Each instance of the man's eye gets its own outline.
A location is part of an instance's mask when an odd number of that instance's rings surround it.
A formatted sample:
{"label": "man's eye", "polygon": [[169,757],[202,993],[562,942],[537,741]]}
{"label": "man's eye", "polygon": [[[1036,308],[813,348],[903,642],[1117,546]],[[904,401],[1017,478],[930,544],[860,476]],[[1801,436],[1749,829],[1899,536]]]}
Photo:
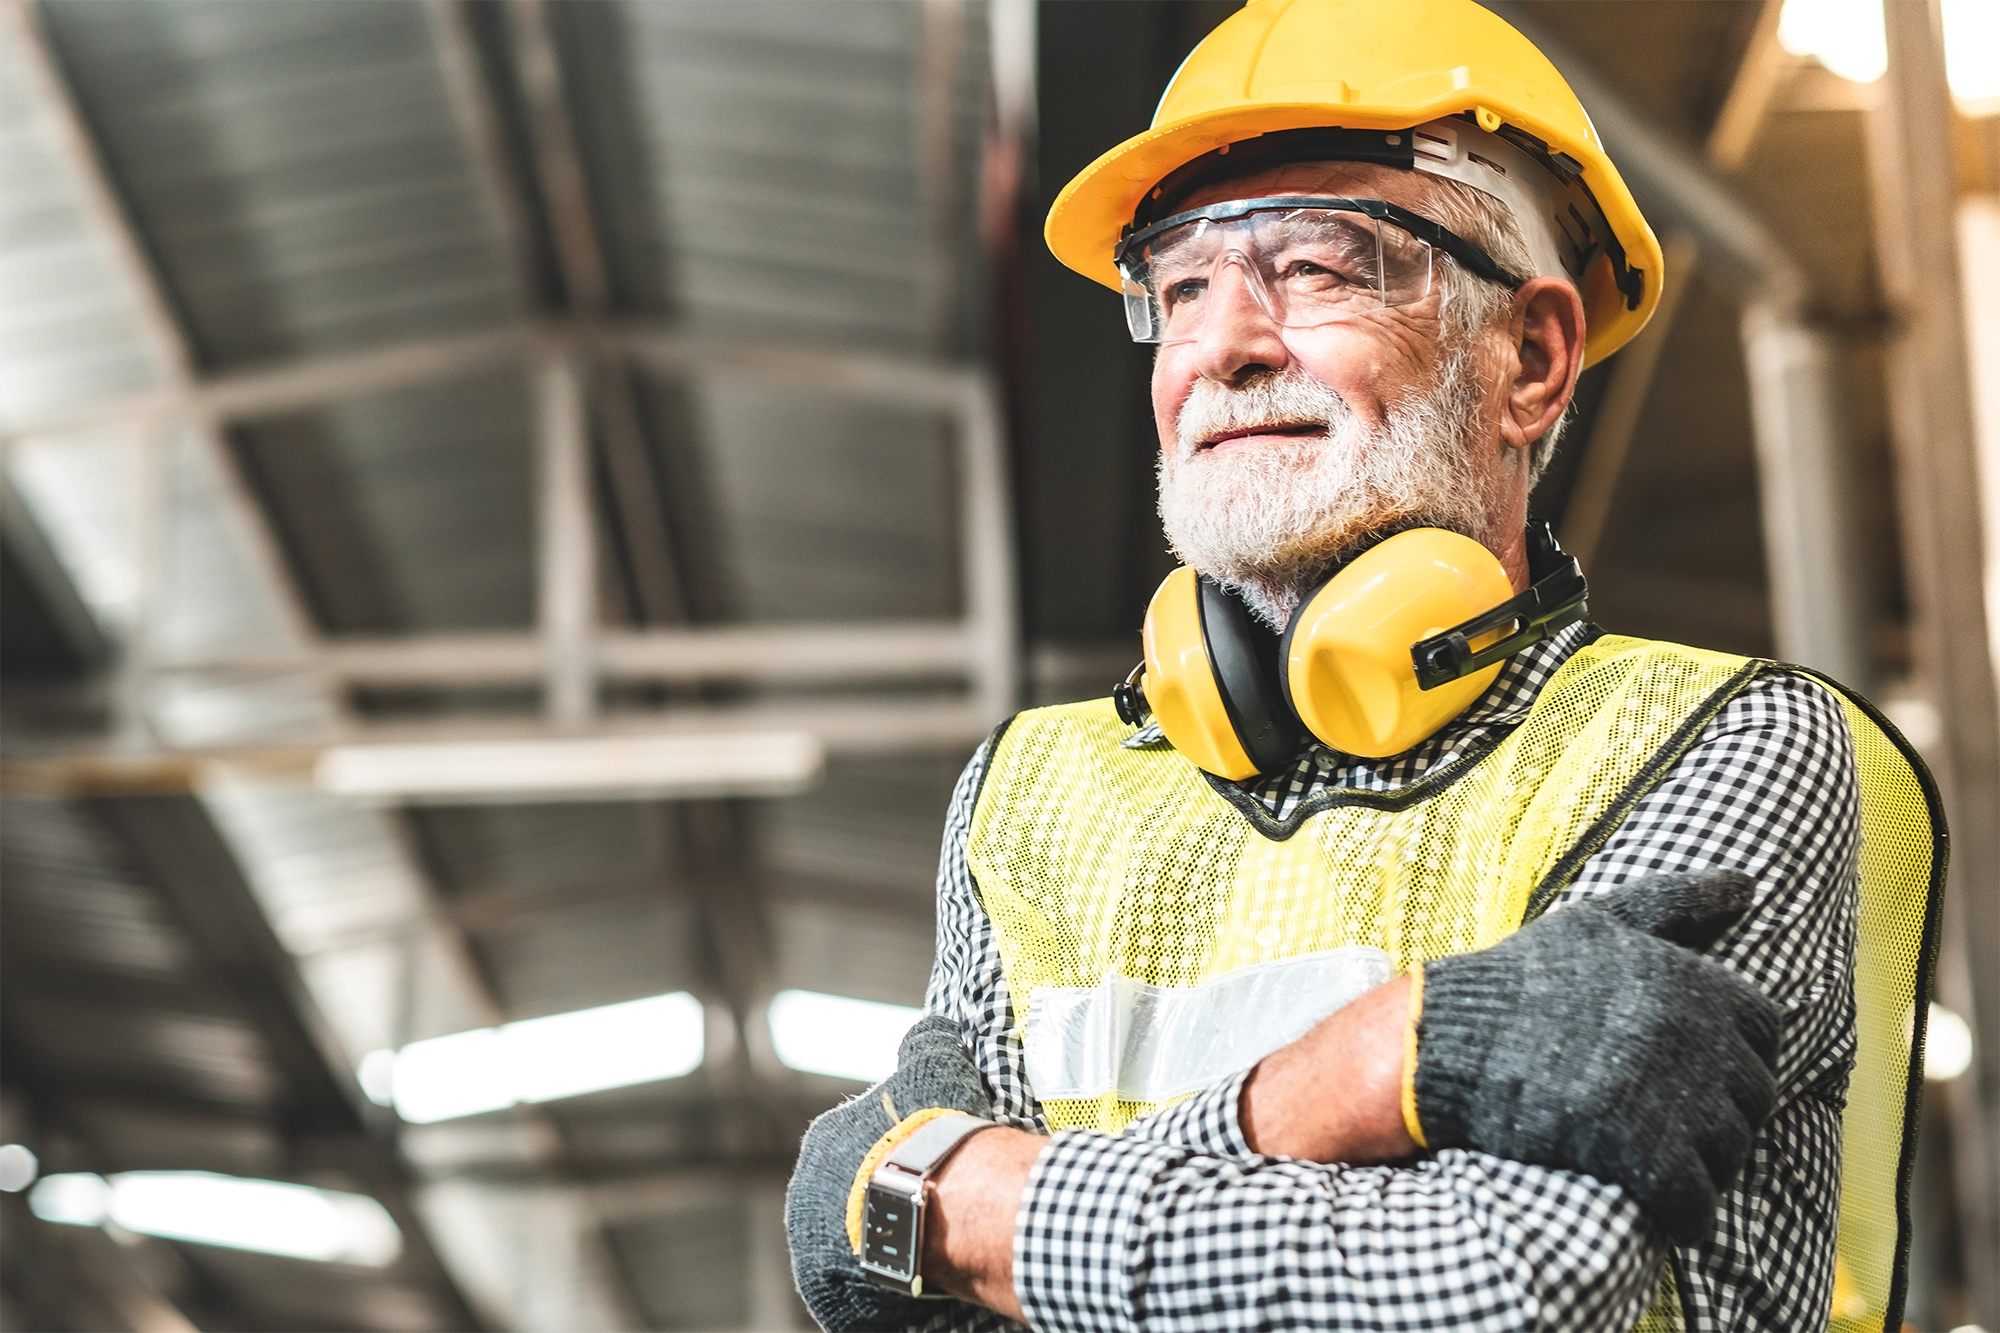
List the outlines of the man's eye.
{"label": "man's eye", "polygon": [[1163,300],[1170,305],[1177,305],[1200,299],[1208,284],[1205,279],[1190,279],[1181,280],[1168,284],[1163,292]]}
{"label": "man's eye", "polygon": [[1351,283],[1354,279],[1351,274],[1312,260],[1296,259],[1286,264],[1279,274],[1280,280],[1292,280],[1308,281],[1319,284],[1338,283]]}

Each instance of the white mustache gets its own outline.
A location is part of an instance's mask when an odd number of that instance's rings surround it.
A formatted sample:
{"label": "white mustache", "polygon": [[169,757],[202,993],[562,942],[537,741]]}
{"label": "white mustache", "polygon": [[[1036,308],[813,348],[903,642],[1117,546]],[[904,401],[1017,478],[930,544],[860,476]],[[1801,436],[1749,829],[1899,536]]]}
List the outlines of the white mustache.
{"label": "white mustache", "polygon": [[1331,437],[1341,435],[1353,421],[1353,413],[1344,400],[1325,383],[1294,366],[1283,372],[1261,375],[1236,388],[1208,379],[1198,380],[1185,399],[1175,422],[1179,457],[1188,458],[1216,436],[1264,427],[1318,426]]}

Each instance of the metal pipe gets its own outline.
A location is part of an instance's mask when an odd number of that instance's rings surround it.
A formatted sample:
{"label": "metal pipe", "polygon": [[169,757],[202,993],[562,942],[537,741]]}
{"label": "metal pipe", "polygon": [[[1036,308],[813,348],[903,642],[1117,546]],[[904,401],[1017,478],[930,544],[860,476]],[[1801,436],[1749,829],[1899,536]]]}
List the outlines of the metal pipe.
{"label": "metal pipe", "polygon": [[1743,309],[1740,325],[1748,373],[1774,634],[1781,656],[1811,665],[1862,690],[1871,684],[1872,668],[1845,456],[1839,447],[1841,410],[1834,395],[1834,353],[1826,334],[1800,321],[1793,311],[1758,301]]}
{"label": "metal pipe", "polygon": [[592,645],[596,614],[596,577],[585,416],[579,370],[574,361],[557,356],[542,366],[538,378],[539,516],[537,565],[539,577],[538,619],[544,657],[545,708],[552,721],[567,727],[582,726],[595,710],[596,681]]}

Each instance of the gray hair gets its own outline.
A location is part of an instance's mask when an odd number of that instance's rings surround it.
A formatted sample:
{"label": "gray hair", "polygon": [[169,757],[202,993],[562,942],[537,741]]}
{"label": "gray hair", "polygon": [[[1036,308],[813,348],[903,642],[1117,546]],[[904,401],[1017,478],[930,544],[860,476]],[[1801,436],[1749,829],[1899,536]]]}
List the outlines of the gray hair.
{"label": "gray hair", "polygon": [[[1447,178],[1421,174],[1430,196],[1425,212],[1436,222],[1487,252],[1501,267],[1516,273],[1535,273],[1535,266],[1519,223],[1505,203],[1480,190]],[[1501,284],[1469,272],[1444,255],[1439,276],[1446,335],[1463,344],[1507,315],[1512,294]],[[1532,446],[1530,486],[1543,474],[1573,413],[1573,404]]]}

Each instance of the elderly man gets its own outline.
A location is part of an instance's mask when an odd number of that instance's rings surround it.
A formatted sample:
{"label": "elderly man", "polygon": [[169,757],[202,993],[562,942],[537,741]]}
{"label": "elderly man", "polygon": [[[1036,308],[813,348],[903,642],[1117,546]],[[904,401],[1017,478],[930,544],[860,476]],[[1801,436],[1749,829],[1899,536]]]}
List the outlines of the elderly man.
{"label": "elderly man", "polygon": [[[814,1123],[791,1192],[788,1218],[800,1291],[826,1328],[1337,1329],[1802,1328],[1825,1325],[1835,1298],[1843,1100],[1856,1051],[1853,956],[1863,800],[1854,751],[1858,707],[1802,672],[1604,634],[1581,621],[1582,575],[1527,519],[1527,494],[1556,441],[1582,363],[1632,336],[1659,295],[1659,251],[1565,85],[1521,36],[1467,0],[1254,0],[1189,56],[1149,132],[1101,158],[1057,200],[1048,231],[1060,259],[1124,291],[1134,337],[1154,343],[1161,517],[1184,564],[1148,612],[1145,665],[1116,699],[1027,712],[997,731],[970,762],[950,809],[940,875],[938,957],[926,1009],[889,1080]],[[1878,1295],[1860,1313],[1895,1321]]]}

